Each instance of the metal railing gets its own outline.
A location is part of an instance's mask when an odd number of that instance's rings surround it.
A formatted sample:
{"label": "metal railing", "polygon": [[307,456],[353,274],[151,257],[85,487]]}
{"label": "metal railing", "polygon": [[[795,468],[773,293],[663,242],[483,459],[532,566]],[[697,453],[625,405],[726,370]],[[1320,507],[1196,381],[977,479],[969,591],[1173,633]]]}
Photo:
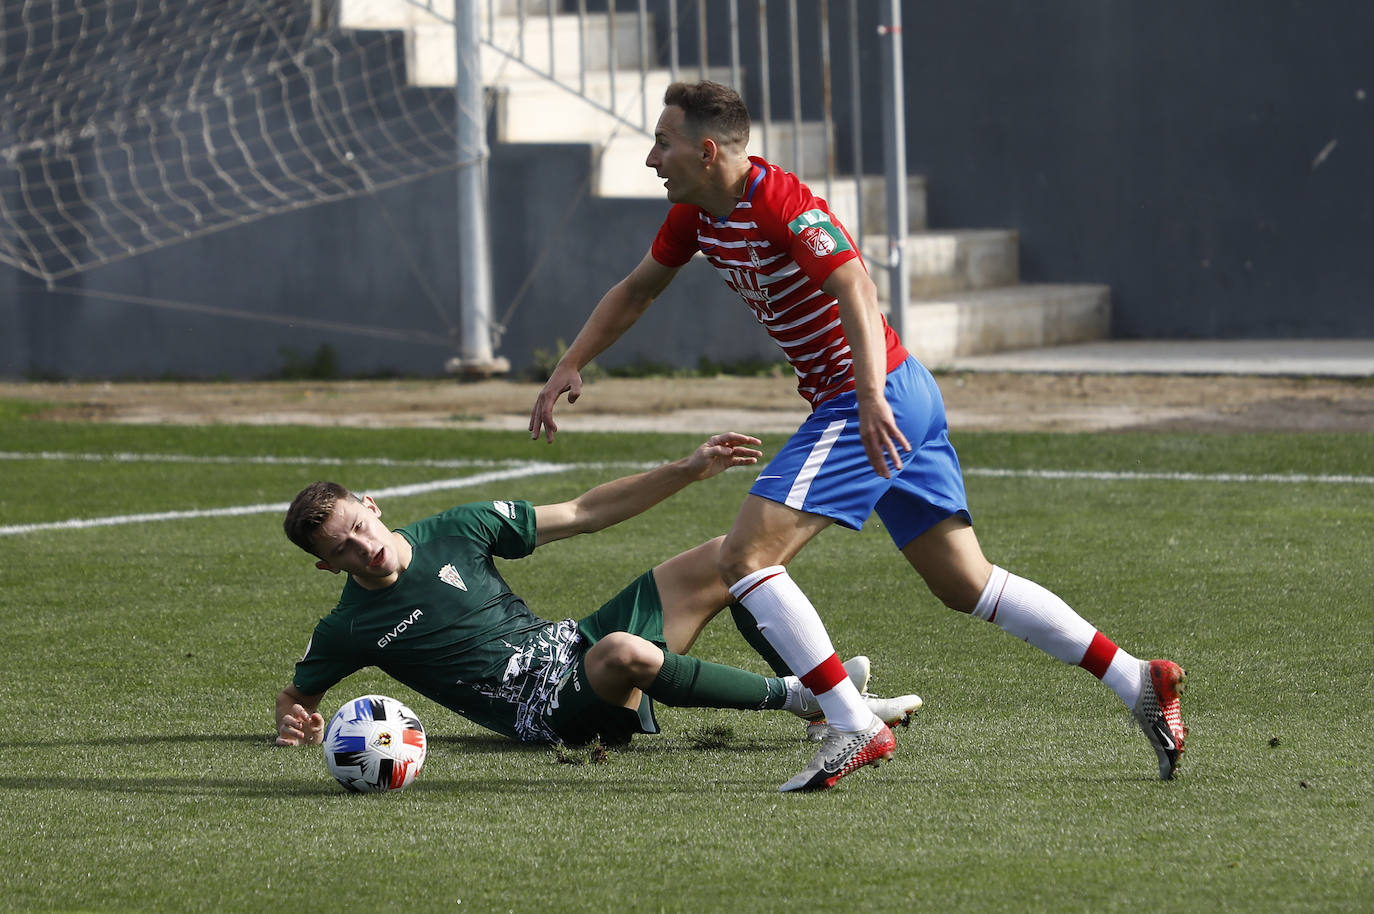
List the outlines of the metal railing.
{"label": "metal railing", "polygon": [[[706,78],[727,67],[729,83],[741,91],[759,129],[760,154],[773,161],[774,125],[791,124],[791,161],[784,164],[830,197],[838,177],[836,133],[847,134],[849,177],[853,180],[855,213],[850,228],[860,246],[865,232],[863,178],[869,154],[864,142],[865,95],[876,95],[881,102],[872,113],[882,125],[888,247],[887,264],[891,295],[889,319],[901,333],[907,277],[905,246],[907,212],[901,55],[901,1],[892,0],[654,0],[404,0],[436,21],[454,22],[455,3],[470,16],[472,2],[483,5],[481,47],[528,73],[546,79],[631,129],[651,137],[660,106],[648,98],[649,75],[666,69],[671,79]],[[638,112],[625,113],[614,73],[638,74]],[[576,22],[576,60],[571,67],[558,59],[557,27]],[[809,167],[804,141],[809,114],[824,140],[820,167]],[[604,70],[610,74],[608,100],[600,101],[588,91],[588,73]],[[627,16],[633,20],[633,62],[620,59],[621,29]],[[543,19],[547,36],[546,61],[533,54],[533,22]],[[847,84],[848,109],[835,111],[836,82]],[[747,35],[753,38],[755,58],[748,66],[742,57]],[[587,64],[592,51],[604,43],[605,54],[594,67]],[[472,218],[485,218],[483,207],[464,205]],[[816,93],[803,91],[809,77],[820,84]],[[780,102],[788,107],[785,118],[773,116]],[[835,73],[835,49],[846,64]],[[867,62],[876,58],[881,69],[873,73]],[[776,41],[774,32],[786,32],[786,41]],[[775,96],[774,81],[785,83]],[[474,53],[471,46],[457,53]]]}
{"label": "metal railing", "polygon": [[[839,29],[848,63],[849,105],[848,117],[851,163],[865,161],[861,129],[862,94],[860,0],[833,3],[844,10],[843,22],[832,24],[831,0],[788,0],[771,4],[765,0],[659,0],[651,5],[649,0],[608,0],[603,11],[589,12],[587,0],[570,1],[567,13],[558,14],[555,3],[486,0],[486,47],[536,75],[582,97],[584,101],[646,136],[651,136],[659,108],[647,96],[648,73],[666,69],[673,81],[684,78],[708,79],[715,71],[728,69],[728,83],[742,91],[759,127],[761,155],[770,158],[774,123],[774,63],[781,57],[787,65],[785,91],[791,128],[791,169],[811,173],[803,140],[808,114],[818,115],[825,144],[822,174],[827,184],[836,178],[835,136],[836,120],[832,74],[832,36]],[[587,95],[587,62],[589,39],[605,37],[608,70],[637,72],[640,84],[638,117],[628,116],[619,103],[615,81],[611,81],[609,102],[603,103]],[[576,75],[561,71],[556,56],[555,25],[560,16],[575,17],[579,42]],[[803,99],[802,60],[807,57],[820,61],[820,110],[806,111]],[[633,17],[638,38],[637,62],[625,67],[618,58],[618,29],[625,16]],[[531,63],[526,38],[536,17],[545,21],[548,40],[547,62]],[[502,13],[516,24],[513,45],[500,40],[496,26]],[[743,31],[753,34],[756,58],[748,68],[742,58]],[[408,0],[440,17],[441,0]],[[769,33],[785,26],[787,40],[779,47]],[[725,53],[714,51],[712,37],[723,39]],[[656,44],[649,41],[650,34],[662,36]],[[851,173],[862,173],[862,166],[851,168]],[[804,33],[803,23],[815,24]]]}

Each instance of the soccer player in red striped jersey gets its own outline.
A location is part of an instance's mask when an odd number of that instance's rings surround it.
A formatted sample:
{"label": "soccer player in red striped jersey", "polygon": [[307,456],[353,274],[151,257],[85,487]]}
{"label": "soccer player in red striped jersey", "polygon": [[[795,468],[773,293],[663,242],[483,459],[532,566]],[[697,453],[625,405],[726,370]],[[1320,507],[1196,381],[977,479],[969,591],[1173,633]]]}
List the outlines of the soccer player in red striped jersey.
{"label": "soccer player in red striped jersey", "polygon": [[879,311],[875,287],[851,238],[827,205],[794,176],[746,152],[750,116],[736,91],[705,80],[669,86],[646,165],[662,178],[672,207],[644,259],[602,298],[544,386],[532,409],[529,431],[552,442],[557,429],[552,412],[563,393],[572,404],[581,394],[580,370],[628,329],[698,250],[704,254],[784,351],[814,412],[759,475],[720,550],[721,578],[745,609],[776,656],[772,662],[796,672],[818,698],[830,727],[812,763],[780,788],[784,791],[825,789],[854,770],[894,754],[895,740],[848,680],[815,608],[787,573],[786,565],[817,533],[834,522],[856,529],[875,511],[901,552],[937,597],[950,608],[983,618],[1064,662],[1082,666],[1110,687],[1130,709],[1156,753],[1161,779],[1173,778],[1187,732],[1178,715],[1183,669],[1169,660],[1140,661],[1125,652],[1046,588],[994,565],[984,556],[973,528],[957,456],[949,441],[942,396],[930,373],[908,354]]}

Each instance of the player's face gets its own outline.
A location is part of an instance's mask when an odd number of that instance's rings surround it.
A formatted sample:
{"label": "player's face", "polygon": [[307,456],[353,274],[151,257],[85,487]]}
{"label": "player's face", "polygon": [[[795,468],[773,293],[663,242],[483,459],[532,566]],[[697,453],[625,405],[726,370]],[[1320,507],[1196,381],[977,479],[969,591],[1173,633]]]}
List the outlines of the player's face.
{"label": "player's face", "polygon": [[341,501],[327,520],[319,527],[314,539],[316,555],[321,561],[316,565],[325,570],[350,574],[365,584],[387,582],[400,572],[400,557],[396,548],[394,536],[381,520],[380,510],[370,496],[360,502],[349,499]]}
{"label": "player's face", "polygon": [[668,200],[674,203],[695,203],[699,192],[705,185],[706,171],[700,142],[684,133],[684,111],[676,106],[666,106],[656,126],[654,142],[645,163],[647,167],[652,168],[664,181]]}

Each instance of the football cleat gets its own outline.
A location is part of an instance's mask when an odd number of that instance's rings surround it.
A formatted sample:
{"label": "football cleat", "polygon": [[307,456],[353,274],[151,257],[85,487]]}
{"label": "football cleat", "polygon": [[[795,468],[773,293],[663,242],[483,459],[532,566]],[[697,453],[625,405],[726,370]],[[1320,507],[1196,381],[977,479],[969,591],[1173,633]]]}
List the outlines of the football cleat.
{"label": "football cleat", "polygon": [[[923,701],[920,696],[914,694],[891,698],[883,698],[865,692],[862,696],[865,702],[877,717],[890,727],[909,727],[912,718],[923,705]],[[809,742],[822,742],[828,733],[828,723],[823,719],[808,721],[805,740]]]}
{"label": "football cleat", "polygon": [[917,695],[913,694],[890,698],[882,698],[865,693],[864,698],[865,702],[878,718],[890,727],[909,727],[911,719],[923,705],[923,700]]}
{"label": "football cleat", "polygon": [[1157,659],[1149,661],[1141,661],[1142,688],[1132,713],[1158,757],[1160,777],[1163,781],[1173,779],[1184,750],[1184,743],[1189,729],[1181,724],[1180,699],[1185,679],[1185,671],[1177,664],[1168,660]]}
{"label": "football cleat", "polygon": [[[849,679],[861,694],[866,690],[871,674],[871,665],[868,656],[859,655],[850,659],[843,664]],[[792,712],[808,722],[808,728],[815,725],[824,725],[824,712],[814,694],[801,686],[802,703],[800,708]]]}
{"label": "football cleat", "polygon": [[867,765],[877,765],[880,761],[892,758],[896,747],[895,739],[888,725],[875,718],[871,726],[859,731],[847,731],[831,728],[817,753],[808,766],[779,788],[779,792],[814,791],[831,788],[841,778]]}

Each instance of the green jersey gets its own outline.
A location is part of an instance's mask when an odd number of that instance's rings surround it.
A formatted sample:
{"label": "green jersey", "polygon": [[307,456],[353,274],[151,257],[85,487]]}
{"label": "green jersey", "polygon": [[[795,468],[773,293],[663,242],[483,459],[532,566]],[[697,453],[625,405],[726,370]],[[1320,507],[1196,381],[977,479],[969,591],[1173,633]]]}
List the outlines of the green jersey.
{"label": "green jersey", "polygon": [[321,694],[348,675],[366,666],[375,666],[416,691],[488,729],[526,741],[559,741],[546,719],[548,704],[579,653],[579,630],[572,620],[555,623],[539,618],[512,591],[496,569],[492,556],[515,560],[531,554],[537,542],[534,509],[528,501],[497,501],[462,505],[396,530],[413,546],[410,563],[389,588],[371,591],[348,579],[336,608],[318,623],[302,660],[296,666],[294,685],[304,694]]}

